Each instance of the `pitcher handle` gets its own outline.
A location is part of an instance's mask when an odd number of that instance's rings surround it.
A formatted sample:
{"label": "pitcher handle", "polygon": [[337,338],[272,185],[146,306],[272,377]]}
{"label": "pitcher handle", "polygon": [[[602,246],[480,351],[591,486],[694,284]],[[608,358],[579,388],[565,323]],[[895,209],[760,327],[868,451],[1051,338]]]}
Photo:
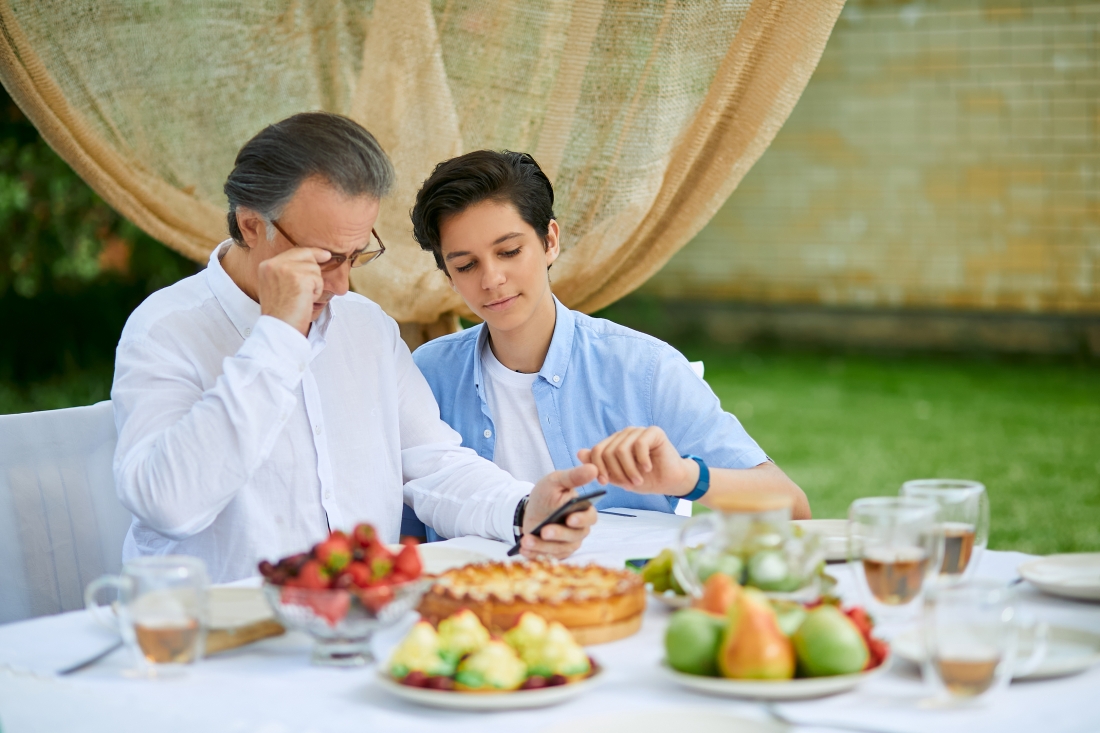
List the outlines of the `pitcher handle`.
{"label": "pitcher handle", "polygon": [[[673,573],[676,579],[689,597],[700,598],[704,590],[698,581],[698,577],[695,571],[691,566],[686,555],[686,542],[689,531],[696,526],[703,524],[720,524],[721,520],[720,514],[713,512],[693,516],[687,521],[682,524],[677,537],[677,541],[673,547]],[[721,527],[715,527],[716,532]]]}
{"label": "pitcher handle", "polygon": [[118,616],[113,604],[106,606],[98,603],[96,597],[100,591],[106,588],[115,588],[120,600],[132,590],[132,581],[126,577],[114,575],[105,575],[90,582],[85,591],[84,598],[86,608],[97,622],[106,628],[117,633],[120,629]]}

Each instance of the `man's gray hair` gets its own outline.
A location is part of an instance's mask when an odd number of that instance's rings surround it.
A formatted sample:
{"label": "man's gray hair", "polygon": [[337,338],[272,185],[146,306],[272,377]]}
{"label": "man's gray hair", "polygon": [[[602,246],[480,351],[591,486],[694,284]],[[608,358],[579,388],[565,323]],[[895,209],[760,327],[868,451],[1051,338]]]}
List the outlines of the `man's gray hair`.
{"label": "man's gray hair", "polygon": [[224,187],[229,206],[227,218],[229,234],[239,245],[244,242],[236,217],[237,209],[243,207],[258,213],[267,222],[268,240],[274,236],[270,222],[276,219],[304,181],[317,175],[347,196],[365,195],[379,199],[388,194],[394,185],[395,173],[391,162],[375,138],[359,124],[343,116],[322,112],[308,112],[297,114],[265,128],[245,144],[239,152]]}

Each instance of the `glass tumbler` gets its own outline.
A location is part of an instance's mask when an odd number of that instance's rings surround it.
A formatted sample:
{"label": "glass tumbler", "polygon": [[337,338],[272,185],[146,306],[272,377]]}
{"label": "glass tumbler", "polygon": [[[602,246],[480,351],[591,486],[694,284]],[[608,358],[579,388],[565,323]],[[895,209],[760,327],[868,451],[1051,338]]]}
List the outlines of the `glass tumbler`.
{"label": "glass tumbler", "polygon": [[[198,661],[203,656],[207,623],[207,596],[208,580],[205,566],[199,558],[169,555],[141,557],[126,561],[119,576],[104,576],[90,583],[85,592],[85,604],[97,619],[105,625],[118,630],[123,640],[134,653],[137,664],[135,672],[142,676],[156,676],[170,672],[179,673],[181,666]],[[97,595],[105,588],[115,588],[118,598],[115,615],[97,602]]]}
{"label": "glass tumbler", "polygon": [[878,613],[895,619],[913,609],[930,576],[941,565],[943,550],[943,534],[938,522],[938,506],[932,501],[894,497],[870,497],[856,500],[849,509],[849,533],[848,552],[850,564],[869,606]]}
{"label": "glass tumbler", "polygon": [[988,543],[990,516],[988,495],[983,484],[973,481],[946,479],[924,479],[904,482],[899,495],[909,498],[932,500],[940,507],[940,521],[945,537],[944,555],[939,571],[941,578],[950,581],[964,580],[971,577]]}
{"label": "glass tumbler", "polygon": [[[1047,624],[1024,623],[1014,603],[1012,589],[996,581],[971,581],[965,583],[942,585],[929,589],[924,602],[923,636],[925,649],[923,671],[925,679],[943,701],[964,702],[984,697],[1006,687],[1014,673],[1022,675],[1033,671],[1045,655]],[[1017,660],[1019,632],[1032,626],[1034,643],[1028,660]]]}

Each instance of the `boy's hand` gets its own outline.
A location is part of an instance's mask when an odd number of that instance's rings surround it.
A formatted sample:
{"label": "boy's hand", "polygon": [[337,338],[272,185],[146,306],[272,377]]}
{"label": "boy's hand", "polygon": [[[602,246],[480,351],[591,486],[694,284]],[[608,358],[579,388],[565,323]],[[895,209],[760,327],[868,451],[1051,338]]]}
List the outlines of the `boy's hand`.
{"label": "boy's hand", "polygon": [[526,557],[533,558],[545,556],[562,559],[574,553],[597,520],[597,513],[594,506],[590,506],[587,510],[573,513],[566,518],[565,525],[551,524],[540,530],[541,537],[530,534],[531,530],[549,516],[559,507],[576,496],[575,488],[585,485],[596,478],[596,468],[591,465],[581,465],[568,470],[556,471],[547,475],[533,487],[524,516],[523,536],[520,543],[521,553]]}
{"label": "boy's hand", "polygon": [[635,492],[676,496],[683,496],[691,492],[698,480],[699,468],[695,461],[681,457],[660,427],[651,426],[647,428],[630,427],[613,434],[590,449],[581,449],[577,454],[582,463],[593,463],[598,469],[597,481],[602,484],[614,484]]}

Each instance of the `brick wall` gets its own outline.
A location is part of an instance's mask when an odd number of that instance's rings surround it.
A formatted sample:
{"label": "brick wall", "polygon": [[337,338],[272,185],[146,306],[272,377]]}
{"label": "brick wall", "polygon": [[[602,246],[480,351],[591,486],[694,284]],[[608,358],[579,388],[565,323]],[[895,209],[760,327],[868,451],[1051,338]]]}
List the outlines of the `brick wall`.
{"label": "brick wall", "polygon": [[709,225],[643,288],[650,294],[747,302],[1067,314],[1100,314],[1100,2],[935,0],[913,3],[849,0],[816,72],[791,117],[768,150]]}

